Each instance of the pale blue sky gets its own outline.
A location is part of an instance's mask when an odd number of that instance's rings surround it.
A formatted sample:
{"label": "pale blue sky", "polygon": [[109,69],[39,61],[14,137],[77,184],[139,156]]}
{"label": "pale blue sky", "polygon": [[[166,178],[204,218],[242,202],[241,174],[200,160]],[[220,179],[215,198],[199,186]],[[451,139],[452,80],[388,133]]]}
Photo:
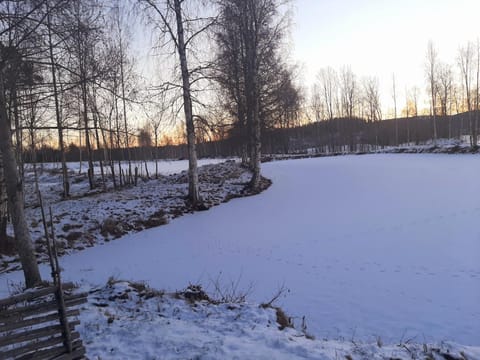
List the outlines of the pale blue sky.
{"label": "pale blue sky", "polygon": [[475,41],[480,35],[480,0],[336,0],[297,0],[293,2],[294,12],[292,34],[293,49],[291,57],[303,67],[303,81],[309,87],[319,69],[329,65],[337,69],[344,65],[350,65],[355,73],[360,76],[368,75],[377,76],[380,80],[382,92],[382,104],[384,108],[392,107],[391,91],[392,73],[396,72],[397,92],[403,99],[405,86],[411,87],[415,84],[423,91],[426,86],[424,67],[427,44],[430,38],[437,47],[440,59],[455,65],[458,47],[470,40]]}

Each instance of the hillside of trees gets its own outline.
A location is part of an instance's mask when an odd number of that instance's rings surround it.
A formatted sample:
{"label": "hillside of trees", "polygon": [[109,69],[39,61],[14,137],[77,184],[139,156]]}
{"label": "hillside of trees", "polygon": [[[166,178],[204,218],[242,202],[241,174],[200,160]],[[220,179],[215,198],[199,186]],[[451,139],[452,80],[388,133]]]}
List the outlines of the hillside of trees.
{"label": "hillside of trees", "polygon": [[[352,119],[340,118],[284,128],[262,129],[262,154],[279,154],[314,153],[318,154],[341,153],[354,153],[380,150],[386,147],[393,147],[397,145],[396,131],[398,130],[398,145],[417,145],[432,142],[433,116],[419,116],[415,117],[392,119],[374,122],[370,122],[364,119],[356,118]],[[157,159],[188,159],[188,151],[186,144],[166,145],[154,146],[150,140],[145,143],[130,149],[132,160],[138,162]],[[469,122],[480,114],[474,111],[447,116],[437,116],[437,129],[439,139],[469,139]],[[202,158],[215,157],[240,157],[242,153],[242,141],[233,135],[223,140],[203,141],[197,141],[197,155]],[[61,152],[56,148],[45,145],[35,150],[35,158],[29,151],[23,154],[25,163],[39,162],[60,162]],[[85,158],[86,148],[72,144],[66,148],[66,161],[79,161]],[[109,154],[114,161],[125,159],[126,149],[112,149]],[[92,154],[94,161],[102,161],[104,149],[94,149]]]}

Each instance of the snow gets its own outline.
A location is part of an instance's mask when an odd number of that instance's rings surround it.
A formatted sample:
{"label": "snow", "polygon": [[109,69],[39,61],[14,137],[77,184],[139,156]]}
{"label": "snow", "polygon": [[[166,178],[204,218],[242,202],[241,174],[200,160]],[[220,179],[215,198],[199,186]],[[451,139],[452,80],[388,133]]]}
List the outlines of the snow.
{"label": "snow", "polygon": [[89,304],[82,309],[80,333],[90,359],[220,359],[346,359],[405,359],[420,358],[445,359],[439,354],[450,354],[459,358],[461,352],[465,358],[474,359],[480,357],[480,349],[448,343],[429,345],[411,344],[407,341],[392,345],[383,345],[380,338],[376,343],[364,343],[352,341],[337,341],[311,340],[303,332],[288,328],[279,332],[274,308],[265,309],[253,304],[245,303],[212,303],[208,301],[185,301],[182,296],[167,294],[149,295],[150,289],[137,291],[138,286],[119,281],[93,291],[89,298]]}
{"label": "snow", "polygon": [[[159,172],[163,175],[171,175],[188,169],[188,160],[175,160],[158,160],[158,164]],[[67,169],[78,172],[79,171],[85,172],[88,167],[88,163],[84,161],[82,163],[78,162],[67,162]],[[205,158],[203,159],[197,159],[198,166],[203,166],[203,165],[220,163],[225,161],[225,159],[215,158]],[[155,161],[147,160],[147,166],[150,175],[155,174],[156,167]],[[132,169],[138,167],[139,171],[144,171],[145,162],[141,161],[132,161]],[[50,169],[61,169],[61,163],[44,163],[43,166]],[[100,173],[100,166],[98,162],[94,162],[94,171],[97,175]],[[122,168],[124,171],[128,171],[128,163],[124,161],[122,164]],[[115,162],[115,170],[118,170],[118,164]],[[109,167],[105,166],[105,171],[110,171]]]}
{"label": "snow", "polygon": [[[253,285],[249,300],[258,303],[268,300],[282,284],[290,290],[278,303],[298,324],[305,315],[309,332],[319,338],[374,343],[379,336],[386,345],[408,341],[418,343],[440,343],[445,340],[480,347],[480,230],[477,225],[480,212],[477,181],[480,171],[478,155],[382,154],[272,162],[263,165],[263,174],[273,180],[271,188],[257,196],[233,200],[208,211],[185,215],[172,221],[169,225],[126,236],[118,240],[61,258],[64,279],[92,285],[103,285],[109,277],[145,281],[152,287],[174,291],[191,283],[198,283],[211,290],[215,281],[227,285],[234,282],[241,290]],[[0,296],[6,295],[9,286],[23,279],[20,272],[0,274]],[[42,266],[42,274],[48,279],[48,266]]]}
{"label": "snow", "polygon": [[[76,164],[70,163],[70,178],[72,183],[71,198],[63,199],[59,190],[62,186],[61,172],[54,170],[50,164],[37,170],[44,205],[46,209],[52,208],[56,241],[61,255],[110,241],[123,235],[166,223],[173,218],[180,216],[186,212],[191,212],[191,208],[185,200],[188,190],[188,179],[186,171],[147,179],[140,177],[136,186],[126,186],[115,190],[110,178],[105,191],[99,183],[96,189],[90,190],[86,174],[71,171]],[[204,165],[199,168],[200,187],[205,206],[210,207],[237,196],[244,196],[245,185],[251,177],[251,173],[233,160],[220,162],[216,160],[201,161]],[[26,215],[29,220],[31,237],[34,241],[38,258],[42,261],[48,261],[44,231],[41,225],[41,211],[35,185],[33,169],[28,169],[25,178]],[[0,255],[0,273],[21,268],[18,257]],[[175,165],[161,161],[161,174],[167,174],[174,169],[181,169],[188,164],[182,161]],[[13,237],[13,229],[10,225],[9,232]]]}

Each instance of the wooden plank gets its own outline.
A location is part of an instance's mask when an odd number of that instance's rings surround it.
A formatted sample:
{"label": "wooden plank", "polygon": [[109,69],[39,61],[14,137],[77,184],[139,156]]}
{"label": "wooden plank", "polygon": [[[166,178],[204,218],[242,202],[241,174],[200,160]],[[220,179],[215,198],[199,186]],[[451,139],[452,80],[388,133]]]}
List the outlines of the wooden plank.
{"label": "wooden plank", "polygon": [[80,293],[76,294],[70,295],[65,295],[64,297],[65,301],[76,299],[80,299],[80,298],[85,300],[86,301],[88,297],[88,293]]}
{"label": "wooden plank", "polygon": [[84,348],[80,348],[80,349],[75,350],[70,354],[64,354],[58,357],[52,358],[55,360],[82,360],[87,358],[85,356],[86,352]]}
{"label": "wooden plank", "polygon": [[52,360],[72,360],[85,359],[85,355],[86,351],[80,341],[78,348],[74,346],[76,345],[74,344],[72,353],[68,354],[70,353],[63,354],[57,357],[49,358]]}
{"label": "wooden plank", "polygon": [[80,346],[78,346],[72,350],[72,353],[67,353],[65,348],[63,345],[58,347],[39,351],[32,353],[20,358],[15,359],[17,360],[32,360],[30,359],[39,360],[60,360],[58,359],[65,360],[75,360],[86,359],[85,356],[86,350],[82,345],[81,347],[81,342],[79,342]]}
{"label": "wooden plank", "polygon": [[15,360],[28,360],[32,359],[37,360],[50,360],[59,356],[61,356],[66,353],[66,349],[64,345],[62,344],[55,347],[52,347],[47,349],[35,351],[28,354],[26,354],[20,357],[16,357]]}
{"label": "wooden plank", "polygon": [[19,357],[16,357],[15,360],[50,360],[59,356],[60,356],[66,352],[66,347],[62,344],[60,345],[55,346],[57,347],[52,347],[48,349],[34,351]]}
{"label": "wooden plank", "polygon": [[[32,330],[28,330],[21,332],[8,335],[0,338],[0,348],[9,345],[17,343],[21,343],[26,341],[38,339],[62,333],[62,328],[60,324],[56,324]],[[76,321],[71,321],[68,326],[73,330],[75,326],[81,324],[78,320]]]}
{"label": "wooden plank", "polygon": [[[33,318],[28,319],[5,324],[0,326],[0,333],[4,332],[11,331],[25,327],[59,320],[58,313],[56,312],[51,314]],[[74,317],[80,315],[79,309],[67,310],[67,317]]]}
{"label": "wooden plank", "polygon": [[[62,344],[57,346],[44,349],[39,349],[35,351],[23,355],[14,359],[17,360],[27,360],[31,359],[38,360],[49,360],[54,359],[68,353],[67,352],[66,347]],[[74,351],[78,350],[78,354],[82,352],[83,347],[81,340],[78,340],[72,343]]]}
{"label": "wooden plank", "polygon": [[20,307],[13,308],[0,312],[0,323],[4,323],[12,321],[16,321],[23,318],[34,315],[39,315],[53,311],[57,311],[56,300],[51,300],[51,301]]}
{"label": "wooden plank", "polygon": [[[23,301],[31,301],[34,299],[48,295],[54,293],[56,288],[55,286],[50,286],[44,288],[36,289],[32,291],[27,291],[21,294],[15,295],[5,299],[0,299],[0,308],[10,306]],[[74,289],[74,283],[67,283],[62,285],[62,288],[64,291]]]}
{"label": "wooden plank", "polygon": [[[13,321],[18,321],[27,317],[32,316],[45,314],[49,312],[56,311],[58,310],[58,306],[55,300],[51,301],[22,307],[15,308],[4,311],[0,314],[0,324],[10,323]],[[87,297],[82,297],[78,296],[67,297],[66,304],[67,308],[83,304],[87,301]]]}
{"label": "wooden plank", "polygon": [[0,349],[9,345],[16,344],[20,344],[24,342],[30,341],[31,344],[35,342],[32,340],[36,340],[47,337],[51,337],[57,335],[61,335],[61,329],[60,325],[53,325],[43,328],[37,329],[30,332],[24,332],[19,334],[18,341],[16,337],[16,334],[12,334],[8,336],[4,337],[0,340]]}
{"label": "wooden plank", "polygon": [[36,351],[25,355],[21,357],[17,357],[16,360],[27,360],[31,359],[40,360],[48,360],[69,359],[74,360],[81,359],[85,359],[84,354],[85,356],[86,351],[80,339],[76,341],[72,343],[72,349],[73,349],[72,353],[67,353],[64,345],[57,346],[52,348]]}
{"label": "wooden plank", "polygon": [[[39,352],[40,349],[49,348],[59,344],[63,344],[64,339],[60,336],[54,336],[56,337],[51,337],[47,339],[36,342],[31,342],[20,347],[9,350],[8,351],[0,352],[0,358],[4,359],[26,355],[33,352],[32,357],[36,359],[35,353]],[[72,341],[80,338],[79,332],[72,332],[71,336]]]}
{"label": "wooden plank", "polygon": [[28,292],[13,296],[12,297],[0,300],[0,308],[5,307],[11,306],[24,301],[31,301],[37,298],[49,295],[54,293],[56,289],[57,288],[53,286],[51,287],[45,288],[34,291]]}

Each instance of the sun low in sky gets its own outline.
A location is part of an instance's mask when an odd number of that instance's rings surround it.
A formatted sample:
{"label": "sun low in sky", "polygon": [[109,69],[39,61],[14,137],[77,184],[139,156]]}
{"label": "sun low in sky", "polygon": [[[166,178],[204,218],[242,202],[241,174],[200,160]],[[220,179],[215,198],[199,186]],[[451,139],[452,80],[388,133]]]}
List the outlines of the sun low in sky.
{"label": "sun low in sky", "polygon": [[303,83],[309,88],[320,68],[328,66],[338,69],[344,65],[349,65],[358,76],[376,76],[380,81],[382,108],[393,108],[392,91],[392,74],[395,73],[398,97],[404,97],[405,89],[417,86],[424,92],[426,87],[425,65],[428,40],[432,40],[438,51],[439,60],[452,64],[458,73],[457,59],[459,47],[480,37],[480,0],[296,0],[294,4],[294,23],[292,29],[293,59],[299,63],[302,69]]}

